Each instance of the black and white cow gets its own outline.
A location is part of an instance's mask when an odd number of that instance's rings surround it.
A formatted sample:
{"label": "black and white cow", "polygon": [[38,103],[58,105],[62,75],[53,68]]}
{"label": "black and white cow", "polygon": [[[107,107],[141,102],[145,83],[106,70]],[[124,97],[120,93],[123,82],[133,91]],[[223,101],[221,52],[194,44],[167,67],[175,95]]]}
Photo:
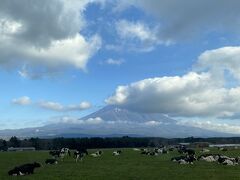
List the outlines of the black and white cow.
{"label": "black and white cow", "polygon": [[220,164],[233,166],[238,164],[238,159],[236,158],[229,158],[231,157],[221,155],[218,160],[219,165]]}
{"label": "black and white cow", "polygon": [[118,151],[114,151],[113,154],[112,152],[113,156],[118,156],[123,152],[120,150],[116,150]]}
{"label": "black and white cow", "polygon": [[71,155],[69,148],[62,148],[59,150],[53,150],[48,153],[52,156],[52,157],[56,159],[57,158],[61,158],[62,162],[64,158],[66,155],[72,156]]}
{"label": "black and white cow", "polygon": [[91,153],[90,156],[95,157],[99,157],[104,153],[100,150],[94,153]]}
{"label": "black and white cow", "polygon": [[33,163],[23,164],[23,165],[16,167],[8,172],[8,175],[13,176],[23,175],[32,174],[34,173],[34,169],[40,167],[41,167],[40,163],[35,162]]}
{"label": "black and white cow", "polygon": [[188,156],[183,156],[175,157],[171,158],[171,161],[176,162],[178,162],[180,164],[193,164],[194,160],[195,162],[196,160],[195,156],[190,155],[192,156],[186,155]]}
{"label": "black and white cow", "polygon": [[62,148],[59,153],[59,156],[61,159],[63,161],[65,157],[65,156],[69,155],[67,156],[71,156],[71,152],[70,152],[69,148]]}
{"label": "black and white cow", "polygon": [[[141,149],[141,154],[153,156],[157,156],[160,151],[160,149],[156,148],[152,150],[148,149]],[[162,151],[161,150],[161,152],[162,152]]]}
{"label": "black and white cow", "polygon": [[76,162],[77,162],[79,158],[80,160],[81,162],[83,158],[85,155],[88,155],[88,151],[86,149],[82,148],[78,148],[74,153],[74,157]]}
{"label": "black and white cow", "polygon": [[63,148],[60,150],[60,154],[61,152],[63,154],[64,152],[65,157],[66,155],[71,156],[71,153],[69,148]]}
{"label": "black and white cow", "polygon": [[199,156],[198,159],[198,160],[202,160],[208,162],[214,162],[218,161],[218,160],[220,156],[219,154],[203,154]]}
{"label": "black and white cow", "polygon": [[142,154],[148,155],[150,152],[151,151],[145,148],[143,149],[142,147],[141,151],[141,155]]}
{"label": "black and white cow", "polygon": [[26,175],[22,173],[18,167],[16,167],[12,169],[13,170],[8,171],[8,175],[11,176],[19,176]]}
{"label": "black and white cow", "polygon": [[46,159],[45,162],[45,164],[49,164],[53,165],[54,164],[58,164],[58,161],[55,159]]}

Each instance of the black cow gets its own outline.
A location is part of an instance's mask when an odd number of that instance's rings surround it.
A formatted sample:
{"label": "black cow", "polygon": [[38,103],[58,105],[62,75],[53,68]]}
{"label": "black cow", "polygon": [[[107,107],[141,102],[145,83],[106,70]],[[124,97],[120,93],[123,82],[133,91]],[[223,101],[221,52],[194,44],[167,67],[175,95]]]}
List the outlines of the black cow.
{"label": "black cow", "polygon": [[13,176],[22,175],[32,174],[34,173],[34,169],[38,167],[42,167],[41,166],[39,163],[35,162],[33,163],[23,164],[23,165],[16,167],[8,172],[8,174]]}

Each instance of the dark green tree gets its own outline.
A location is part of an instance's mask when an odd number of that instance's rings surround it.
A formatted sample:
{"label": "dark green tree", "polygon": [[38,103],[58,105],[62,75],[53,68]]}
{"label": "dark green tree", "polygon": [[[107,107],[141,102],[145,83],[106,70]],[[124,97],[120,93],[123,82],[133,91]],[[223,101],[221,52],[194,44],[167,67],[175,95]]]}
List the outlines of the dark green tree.
{"label": "dark green tree", "polygon": [[12,136],[14,137],[11,137],[9,141],[11,146],[14,147],[20,147],[21,142],[16,136]]}

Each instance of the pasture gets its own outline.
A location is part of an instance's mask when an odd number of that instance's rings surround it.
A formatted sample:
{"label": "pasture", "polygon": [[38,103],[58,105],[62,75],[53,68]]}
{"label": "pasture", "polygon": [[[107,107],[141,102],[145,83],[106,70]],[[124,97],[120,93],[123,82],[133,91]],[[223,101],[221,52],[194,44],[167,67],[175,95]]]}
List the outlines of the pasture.
{"label": "pasture", "polygon": [[[196,180],[208,179],[225,180],[240,179],[240,165],[232,166],[226,166],[219,164],[200,161],[194,162],[194,164],[181,165],[170,161],[173,156],[179,156],[177,151],[170,152],[169,154],[164,154],[157,156],[152,156],[142,155],[138,152],[131,149],[120,149],[124,152],[119,156],[112,156],[113,149],[103,149],[103,156],[95,158],[87,155],[82,162],[78,162],[76,163],[72,157],[66,157],[62,163],[60,160],[58,165],[45,165],[44,160],[50,157],[47,151],[23,152],[0,152],[0,180],[15,179],[22,179],[26,180],[30,179],[35,180],[80,180],[90,179],[103,180],[111,179],[136,180],[147,179],[162,180],[166,179],[173,180],[179,180],[183,179]],[[15,166],[26,163],[30,163],[35,161],[39,162],[44,166],[36,169],[34,175],[11,177],[6,173]],[[236,156],[240,156],[240,149],[232,149],[225,152],[220,152],[215,149],[211,149],[211,153],[219,153],[234,157]],[[90,150],[89,153],[94,152],[94,150]]]}

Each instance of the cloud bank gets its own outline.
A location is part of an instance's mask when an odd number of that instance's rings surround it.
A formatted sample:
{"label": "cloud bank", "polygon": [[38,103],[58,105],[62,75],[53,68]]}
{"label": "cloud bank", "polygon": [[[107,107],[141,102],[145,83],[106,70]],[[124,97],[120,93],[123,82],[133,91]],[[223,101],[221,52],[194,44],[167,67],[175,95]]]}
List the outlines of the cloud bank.
{"label": "cloud bank", "polygon": [[[88,61],[98,50],[101,46],[101,40],[100,36],[96,34],[89,37],[85,37],[79,33],[84,27],[86,23],[83,16],[84,9],[90,1],[83,1],[79,2],[75,1],[67,1],[55,0],[51,1],[45,0],[39,2],[32,0],[28,1],[28,0],[19,1],[15,0],[11,1],[4,0],[0,2],[0,67],[10,69],[25,67],[25,72],[20,71],[23,77],[36,77],[35,73],[46,74],[70,67],[84,70]],[[42,69],[41,72],[31,70],[35,67]]]}
{"label": "cloud bank", "polygon": [[91,108],[91,104],[88,102],[84,101],[79,104],[66,105],[66,106],[63,105],[57,102],[47,101],[42,101],[38,103],[37,103],[39,107],[43,108],[44,109],[55,111],[63,112],[68,111],[80,111],[85,110]]}
{"label": "cloud bank", "polygon": [[184,0],[180,1],[176,0],[147,0],[149,1],[141,0],[130,0],[124,1],[120,0],[122,1],[117,1],[116,5],[115,10],[122,11],[131,6],[137,7],[142,10],[147,14],[155,17],[159,22],[160,27],[158,33],[158,37],[163,41],[177,41],[187,39],[196,35],[212,32],[231,32],[239,34],[240,14],[239,10],[240,6],[240,2],[237,0],[224,1],[212,0],[211,1],[205,0],[200,1]]}
{"label": "cloud bank", "polygon": [[58,102],[48,101],[44,101],[32,102],[31,98],[27,96],[23,96],[23,97],[16,98],[12,100],[12,103],[18,105],[26,106],[27,105],[32,105],[38,108],[40,108],[53,111],[59,112],[76,111],[80,111],[88,109],[92,107],[91,103],[87,101],[82,101],[81,103],[77,104],[64,105]]}
{"label": "cloud bank", "polygon": [[[151,113],[163,113],[171,116],[184,117],[205,117],[230,118],[239,113],[240,100],[239,69],[238,57],[240,56],[240,47],[225,47],[220,49],[210,50],[202,53],[198,58],[198,60],[192,71],[182,76],[177,76],[159,77],[146,79],[123,86],[118,86],[114,94],[105,101],[109,104],[118,105],[131,109],[135,111]],[[236,80],[236,85],[228,87],[228,81],[231,77],[231,81]],[[228,71],[228,76],[224,73]]]}

